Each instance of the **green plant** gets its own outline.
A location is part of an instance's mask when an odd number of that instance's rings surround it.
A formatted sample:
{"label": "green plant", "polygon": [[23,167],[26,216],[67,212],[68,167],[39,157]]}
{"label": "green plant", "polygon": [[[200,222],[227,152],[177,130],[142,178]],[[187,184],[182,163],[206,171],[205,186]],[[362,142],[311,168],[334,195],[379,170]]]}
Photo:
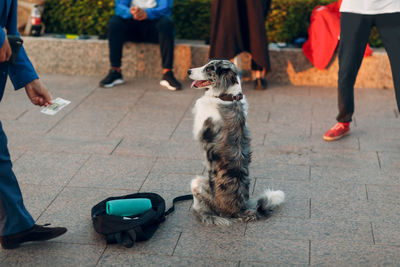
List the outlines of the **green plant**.
{"label": "green plant", "polygon": [[199,39],[204,40],[209,37],[211,20],[211,15],[210,13],[212,0],[174,0],[173,12],[172,17],[175,23],[176,31],[176,38],[183,39]]}
{"label": "green plant", "polygon": [[43,19],[46,25],[46,32],[59,33],[85,34],[94,35],[99,35],[107,33],[107,24],[109,19],[114,13],[114,0],[46,0],[45,9]]}

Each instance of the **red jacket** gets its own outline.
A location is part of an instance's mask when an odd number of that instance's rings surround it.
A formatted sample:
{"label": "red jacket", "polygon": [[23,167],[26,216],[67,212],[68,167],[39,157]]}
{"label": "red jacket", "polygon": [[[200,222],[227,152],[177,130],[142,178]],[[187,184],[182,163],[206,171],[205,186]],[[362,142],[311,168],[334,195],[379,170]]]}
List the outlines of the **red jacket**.
{"label": "red jacket", "polygon": [[[342,0],[324,6],[316,6],[312,12],[310,26],[308,31],[309,37],[302,48],[305,55],[315,67],[322,70],[328,65],[334,53],[339,41],[340,33],[340,15],[339,8]],[[372,54],[372,50],[368,44],[364,56],[369,56]]]}

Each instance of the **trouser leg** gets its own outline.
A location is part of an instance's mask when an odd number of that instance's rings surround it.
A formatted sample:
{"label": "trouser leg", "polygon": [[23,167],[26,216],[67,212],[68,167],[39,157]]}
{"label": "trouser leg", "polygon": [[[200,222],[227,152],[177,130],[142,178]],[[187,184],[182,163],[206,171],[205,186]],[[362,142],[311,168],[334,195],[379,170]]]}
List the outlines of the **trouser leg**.
{"label": "trouser leg", "polygon": [[24,205],[21,192],[17,181],[12,169],[12,165],[7,145],[7,138],[2,128],[1,121],[0,124],[0,236],[5,236],[21,232],[34,226],[34,220],[26,209]]}
{"label": "trouser leg", "polygon": [[162,61],[162,67],[168,69],[172,69],[173,65],[174,49],[174,26],[173,22],[170,18],[166,17],[162,17],[157,21],[156,26],[156,28],[158,32],[158,40],[160,45],[160,49]]}
{"label": "trouser leg", "polygon": [[338,103],[339,113],[337,116],[337,122],[349,122],[352,120],[352,116],[354,112],[354,86],[356,79],[363,57],[368,40],[373,20],[373,16],[350,13],[341,13],[341,29],[339,47],[339,60],[338,95]]}
{"label": "trouser leg", "polygon": [[121,63],[123,46],[126,36],[126,24],[124,20],[120,17],[118,16],[114,16],[109,20],[108,37],[109,45],[109,49],[110,63],[112,67],[121,67]]}
{"label": "trouser leg", "polygon": [[378,29],[381,39],[389,57],[392,73],[395,92],[397,103],[398,109],[400,112],[400,13],[392,13],[386,14],[377,15],[376,21],[376,25]]}

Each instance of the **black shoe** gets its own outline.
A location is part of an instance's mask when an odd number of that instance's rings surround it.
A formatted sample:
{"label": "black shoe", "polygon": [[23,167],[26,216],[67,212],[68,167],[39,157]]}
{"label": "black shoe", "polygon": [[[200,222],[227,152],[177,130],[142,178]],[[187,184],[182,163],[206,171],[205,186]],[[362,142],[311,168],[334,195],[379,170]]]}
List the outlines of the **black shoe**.
{"label": "black shoe", "polygon": [[173,91],[182,89],[182,87],[181,83],[178,82],[174,76],[173,72],[171,71],[169,71],[164,74],[160,82],[160,84],[170,90],[174,90]]}
{"label": "black shoe", "polygon": [[106,77],[101,81],[100,80],[100,85],[101,87],[110,88],[114,86],[115,85],[123,84],[124,82],[122,74],[116,70],[112,69],[111,69]]}
{"label": "black shoe", "polygon": [[40,225],[35,225],[30,229],[16,234],[0,237],[1,244],[4,249],[11,249],[18,248],[21,243],[32,241],[43,241],[55,238],[65,233],[67,229],[63,227],[45,227],[50,224]]}
{"label": "black shoe", "polygon": [[257,90],[263,90],[267,89],[268,83],[267,85],[267,81],[263,78],[256,78],[254,81],[254,89]]}

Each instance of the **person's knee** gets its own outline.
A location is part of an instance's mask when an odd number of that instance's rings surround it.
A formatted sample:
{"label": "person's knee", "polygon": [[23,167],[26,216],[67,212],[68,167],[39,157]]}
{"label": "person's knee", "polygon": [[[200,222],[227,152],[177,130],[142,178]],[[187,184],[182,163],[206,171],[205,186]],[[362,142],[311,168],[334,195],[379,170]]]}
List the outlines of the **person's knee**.
{"label": "person's knee", "polygon": [[122,18],[118,16],[115,15],[111,17],[108,23],[109,31],[110,32],[117,30],[120,30],[122,26],[123,28],[124,23]]}
{"label": "person's knee", "polygon": [[158,22],[157,25],[157,27],[160,33],[165,34],[173,34],[174,30],[174,25],[173,20],[167,17],[161,17]]}

